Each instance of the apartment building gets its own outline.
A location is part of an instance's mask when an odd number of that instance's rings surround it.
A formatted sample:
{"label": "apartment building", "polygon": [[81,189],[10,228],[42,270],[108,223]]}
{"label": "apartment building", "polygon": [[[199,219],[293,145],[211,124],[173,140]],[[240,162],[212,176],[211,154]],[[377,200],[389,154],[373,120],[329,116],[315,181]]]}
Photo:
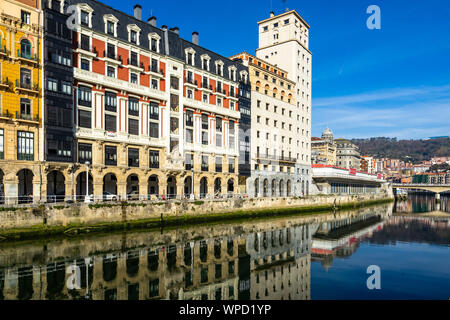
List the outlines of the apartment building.
{"label": "apartment building", "polygon": [[[76,135],[78,152],[73,176],[75,187],[74,197],[84,197],[87,187],[96,199],[107,193],[123,198],[133,198],[148,199],[150,195],[163,195],[167,197],[198,195],[203,196],[238,192],[237,172],[239,119],[239,81],[247,72],[247,68],[200,46],[198,42],[198,32],[193,32],[191,41],[180,38],[178,28],[157,27],[155,16],[143,22],[141,8],[138,4],[134,8],[134,16],[130,16],[96,1],[80,1],[72,0],[66,2],[77,7],[79,20],[73,35],[74,52],[75,110]],[[88,163],[89,177],[86,184],[86,167]]]}
{"label": "apartment building", "polygon": [[30,202],[39,200],[42,181],[42,175],[38,161],[42,160],[42,153],[39,147],[42,112],[41,108],[42,96],[41,90],[42,82],[42,13],[39,2],[23,0],[2,0],[0,14],[0,202],[9,204]]}
{"label": "apartment building", "polygon": [[296,84],[287,78],[287,72],[249,54],[245,52],[232,56],[232,59],[240,59],[249,68],[252,102],[251,111],[251,134],[252,138],[251,149],[251,176],[246,182],[246,190],[249,195],[260,196],[292,196],[294,188],[300,190],[300,186],[295,179],[295,165],[300,154],[298,150],[300,144],[295,129],[296,120],[294,116],[295,107],[294,88]]}
{"label": "apartment building", "polygon": [[[256,50],[256,57],[266,61],[276,67],[286,71],[288,79],[295,83],[293,99],[296,105],[293,111],[293,118],[295,122],[293,129],[299,142],[298,146],[295,140],[295,152],[291,152],[294,158],[299,153],[295,166],[296,180],[296,188],[292,193],[296,195],[306,195],[310,193],[310,188],[312,176],[311,165],[311,101],[312,97],[311,90],[312,84],[312,54],[309,48],[309,42],[310,36],[309,32],[310,26],[294,9],[277,15],[271,12],[270,17],[258,22],[259,34],[259,46]],[[301,188],[297,189],[299,184],[301,184]]]}

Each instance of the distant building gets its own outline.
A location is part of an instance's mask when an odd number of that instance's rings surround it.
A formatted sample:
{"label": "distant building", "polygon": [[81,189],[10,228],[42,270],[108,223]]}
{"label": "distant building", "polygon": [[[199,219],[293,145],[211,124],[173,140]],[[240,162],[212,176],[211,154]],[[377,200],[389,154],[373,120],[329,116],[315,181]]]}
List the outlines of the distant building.
{"label": "distant building", "polygon": [[345,139],[336,139],[335,142],[337,146],[337,157],[336,162],[337,166],[349,169],[352,168],[360,171],[360,166],[361,156],[358,147],[350,141]]}
{"label": "distant building", "polygon": [[336,150],[337,152],[336,144],[333,139],[333,133],[328,127],[323,131],[321,139],[316,137],[311,138],[311,154],[312,164],[336,165]]}
{"label": "distant building", "polygon": [[[372,158],[374,157],[366,156],[362,156],[361,159],[361,171],[367,172],[373,174],[375,173],[375,165],[376,159]],[[363,162],[366,162],[366,167],[367,165],[366,171],[364,171],[363,166]]]}

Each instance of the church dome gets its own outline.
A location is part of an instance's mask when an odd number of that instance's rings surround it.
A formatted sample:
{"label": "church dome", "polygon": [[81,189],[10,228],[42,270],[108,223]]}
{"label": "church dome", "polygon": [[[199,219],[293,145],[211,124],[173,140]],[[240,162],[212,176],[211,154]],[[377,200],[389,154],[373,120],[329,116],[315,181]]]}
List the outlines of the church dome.
{"label": "church dome", "polygon": [[333,140],[334,136],[333,137],[333,133],[328,127],[323,131],[322,135],[322,139],[325,140]]}

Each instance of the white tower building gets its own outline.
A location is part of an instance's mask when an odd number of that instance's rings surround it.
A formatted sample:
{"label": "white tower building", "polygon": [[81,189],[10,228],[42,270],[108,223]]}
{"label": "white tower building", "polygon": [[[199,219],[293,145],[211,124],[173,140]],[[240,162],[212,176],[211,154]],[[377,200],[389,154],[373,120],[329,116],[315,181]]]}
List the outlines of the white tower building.
{"label": "white tower building", "polygon": [[296,83],[295,93],[296,95],[295,99],[297,106],[294,115],[296,122],[294,129],[300,139],[300,156],[297,162],[296,168],[297,180],[306,181],[306,194],[310,193],[311,187],[311,104],[312,54],[309,48],[309,32],[310,26],[295,10],[291,10],[276,16],[272,11],[269,18],[258,22],[259,28],[259,47],[256,51],[256,56],[267,61],[272,64],[287,71],[288,78]]}

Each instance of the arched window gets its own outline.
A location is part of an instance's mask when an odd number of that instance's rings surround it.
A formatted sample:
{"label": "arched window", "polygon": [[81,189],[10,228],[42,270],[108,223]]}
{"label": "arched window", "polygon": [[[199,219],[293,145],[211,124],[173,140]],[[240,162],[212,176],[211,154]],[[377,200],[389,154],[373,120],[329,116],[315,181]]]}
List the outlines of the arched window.
{"label": "arched window", "polygon": [[20,56],[26,58],[31,58],[31,44],[27,39],[23,39],[21,42],[21,52]]}

